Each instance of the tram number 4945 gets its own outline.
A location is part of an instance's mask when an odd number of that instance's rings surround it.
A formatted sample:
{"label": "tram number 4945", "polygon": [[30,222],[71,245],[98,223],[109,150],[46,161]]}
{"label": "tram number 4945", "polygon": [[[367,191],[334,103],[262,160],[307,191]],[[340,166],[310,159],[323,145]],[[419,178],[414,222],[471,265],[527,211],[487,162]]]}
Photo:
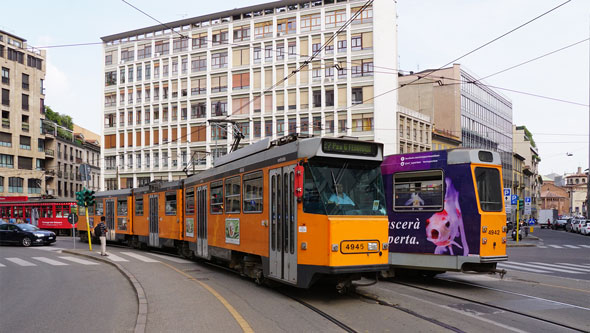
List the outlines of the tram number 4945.
{"label": "tram number 4945", "polygon": [[363,250],[365,249],[365,245],[362,243],[347,243],[344,247],[346,250],[353,251],[357,250],[355,251]]}

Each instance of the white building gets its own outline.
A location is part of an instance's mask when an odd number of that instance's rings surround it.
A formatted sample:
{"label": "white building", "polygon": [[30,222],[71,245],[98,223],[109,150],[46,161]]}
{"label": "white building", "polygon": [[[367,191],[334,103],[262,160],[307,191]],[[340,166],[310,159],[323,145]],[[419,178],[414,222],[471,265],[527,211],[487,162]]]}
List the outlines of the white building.
{"label": "white building", "polygon": [[241,144],[247,144],[265,137],[275,138],[294,133],[333,136],[347,135],[384,143],[386,155],[398,151],[396,111],[397,101],[397,30],[395,1],[377,0],[367,7],[311,61],[298,71],[341,27],[365,5],[366,1],[321,0],[317,1],[280,1],[207,15],[140,29],[103,37],[105,83],[104,87],[103,170],[104,189],[137,186],[154,179],[169,180],[185,176],[182,169],[193,161],[196,171],[211,166],[212,156],[228,152],[233,140],[231,126],[210,123],[211,118],[234,120],[246,137]]}

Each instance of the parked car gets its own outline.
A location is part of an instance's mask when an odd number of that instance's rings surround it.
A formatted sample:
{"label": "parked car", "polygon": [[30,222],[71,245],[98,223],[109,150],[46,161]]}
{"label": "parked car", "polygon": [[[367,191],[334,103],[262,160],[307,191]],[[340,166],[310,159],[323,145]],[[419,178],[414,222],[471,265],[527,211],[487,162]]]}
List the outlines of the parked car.
{"label": "parked car", "polygon": [[566,226],[566,230],[570,232],[576,232],[576,226],[581,220],[577,218],[573,218],[569,224],[569,228],[568,226]]}
{"label": "parked car", "polygon": [[581,234],[586,235],[590,235],[590,223],[587,219],[587,222],[583,225],[581,227]]}
{"label": "parked car", "polygon": [[568,222],[568,220],[566,219],[557,219],[551,226],[551,228],[555,230],[560,229],[565,229],[566,225]]}
{"label": "parked car", "polygon": [[35,226],[30,224],[9,224],[5,223],[0,225],[0,243],[5,243],[20,244],[26,247],[37,244],[41,244],[48,245],[56,241],[56,236],[54,232],[42,230]]}
{"label": "parked car", "polygon": [[581,228],[588,222],[590,222],[589,220],[584,219],[580,219],[577,221],[579,222],[574,225],[574,231],[578,233],[581,233]]}

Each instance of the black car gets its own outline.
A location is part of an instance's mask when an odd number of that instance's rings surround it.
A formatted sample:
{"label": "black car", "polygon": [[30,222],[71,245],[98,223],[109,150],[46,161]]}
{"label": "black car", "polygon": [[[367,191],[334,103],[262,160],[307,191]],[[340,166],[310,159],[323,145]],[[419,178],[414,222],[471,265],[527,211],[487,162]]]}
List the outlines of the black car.
{"label": "black car", "polygon": [[0,243],[5,243],[20,244],[26,247],[36,244],[42,244],[47,245],[56,242],[56,236],[54,232],[42,230],[35,226],[30,224],[0,224]]}

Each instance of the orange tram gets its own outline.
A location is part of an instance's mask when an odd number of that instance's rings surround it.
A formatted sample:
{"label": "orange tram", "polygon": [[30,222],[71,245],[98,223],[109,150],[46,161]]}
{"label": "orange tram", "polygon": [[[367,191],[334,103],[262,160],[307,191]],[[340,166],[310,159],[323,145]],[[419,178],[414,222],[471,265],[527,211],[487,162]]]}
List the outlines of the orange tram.
{"label": "orange tram", "polygon": [[[196,257],[221,263],[260,282],[268,279],[306,289],[321,279],[335,282],[338,288],[346,288],[363,273],[388,270],[388,220],[380,166],[383,159],[383,145],[379,143],[339,138],[310,138],[286,137],[275,141],[265,139],[217,159],[212,168],[182,180],[167,182],[153,182],[141,188],[100,192],[96,194],[96,205],[89,208],[90,226],[104,214],[109,232],[106,240],[122,242],[134,247],[176,248],[183,256],[190,258]],[[80,223],[79,237],[87,241],[86,223]]]}

